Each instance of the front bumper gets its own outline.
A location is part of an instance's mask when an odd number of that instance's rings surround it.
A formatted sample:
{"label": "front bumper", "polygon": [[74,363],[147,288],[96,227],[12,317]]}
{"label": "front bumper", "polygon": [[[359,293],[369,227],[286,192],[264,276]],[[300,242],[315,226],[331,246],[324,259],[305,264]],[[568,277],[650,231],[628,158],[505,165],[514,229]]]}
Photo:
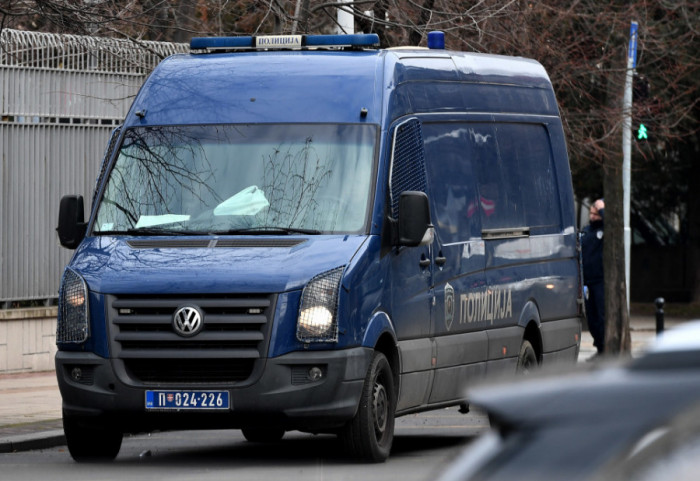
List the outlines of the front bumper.
{"label": "front bumper", "polygon": [[[372,355],[372,349],[361,347],[337,351],[296,352],[265,360],[261,376],[252,384],[237,383],[229,384],[140,384],[121,374],[118,361],[103,358],[91,353],[58,351],[55,360],[58,383],[63,400],[64,416],[99,419],[101,423],[114,425],[124,432],[146,432],[154,430],[181,429],[230,428],[274,426],[313,432],[332,430],[342,425],[354,416],[358,406],[364,380]],[[226,390],[230,392],[231,409],[227,411],[185,411],[147,412],[145,408],[145,391],[157,389],[178,390]],[[303,376],[313,366],[321,368],[325,376],[314,382]],[[80,369],[81,377],[75,376],[76,368]]]}

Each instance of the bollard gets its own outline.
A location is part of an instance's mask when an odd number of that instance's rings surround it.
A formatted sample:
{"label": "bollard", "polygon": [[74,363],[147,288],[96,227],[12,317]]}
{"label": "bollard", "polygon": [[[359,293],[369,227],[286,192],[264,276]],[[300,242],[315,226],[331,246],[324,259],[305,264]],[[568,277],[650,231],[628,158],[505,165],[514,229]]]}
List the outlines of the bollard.
{"label": "bollard", "polygon": [[664,298],[660,297],[656,298],[654,302],[657,308],[656,313],[656,331],[657,335],[663,332],[664,328],[664,306],[665,302]]}

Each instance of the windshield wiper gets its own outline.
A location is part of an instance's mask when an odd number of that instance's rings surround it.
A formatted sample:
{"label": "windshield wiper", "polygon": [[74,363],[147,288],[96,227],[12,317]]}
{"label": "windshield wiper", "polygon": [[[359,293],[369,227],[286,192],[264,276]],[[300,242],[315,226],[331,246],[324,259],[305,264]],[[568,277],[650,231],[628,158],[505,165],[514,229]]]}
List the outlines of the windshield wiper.
{"label": "windshield wiper", "polygon": [[253,227],[249,228],[241,228],[218,231],[212,231],[211,234],[222,235],[234,235],[238,234],[253,235],[268,235],[272,234],[285,235],[299,234],[316,235],[322,234],[322,232],[318,230],[292,227]]}
{"label": "windshield wiper", "polygon": [[252,235],[289,235],[296,234],[319,235],[323,233],[319,230],[289,227],[260,227],[242,228],[223,230],[182,230],[169,228],[147,227],[141,228],[131,228],[123,230],[109,230],[95,231],[93,235],[116,235],[169,236],[221,235],[235,235],[239,234]]}
{"label": "windshield wiper", "polygon": [[206,235],[211,234],[205,231],[183,230],[168,228],[146,227],[148,228],[131,228],[124,230],[111,230],[95,231],[94,235],[142,235],[147,236],[152,235],[157,236],[161,235],[166,236],[183,236]]}

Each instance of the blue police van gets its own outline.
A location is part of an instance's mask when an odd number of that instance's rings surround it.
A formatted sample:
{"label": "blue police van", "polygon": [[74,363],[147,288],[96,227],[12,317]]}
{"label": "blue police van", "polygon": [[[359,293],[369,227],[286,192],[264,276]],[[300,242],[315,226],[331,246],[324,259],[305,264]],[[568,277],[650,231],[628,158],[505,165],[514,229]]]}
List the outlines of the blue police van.
{"label": "blue police van", "polygon": [[395,416],[465,403],[467,383],[490,376],[529,370],[540,364],[576,361],[581,341],[582,289],[571,180],[564,135],[552,85],[543,67],[534,60],[445,50],[441,32],[430,33],[429,48],[377,49],[377,35],[194,38],[191,53],[165,58],[143,85],[121,127],[114,132],[106,152],[87,220],[82,195],[61,198],[58,232],[62,246],[76,250],[63,275],[59,296],[56,370],[63,401],[63,424],[70,453],[76,461],[115,458],[125,433],[172,429],[239,428],[249,441],[276,442],[289,430],[337,434],[348,454],[367,461],[384,461],[391,451]]}

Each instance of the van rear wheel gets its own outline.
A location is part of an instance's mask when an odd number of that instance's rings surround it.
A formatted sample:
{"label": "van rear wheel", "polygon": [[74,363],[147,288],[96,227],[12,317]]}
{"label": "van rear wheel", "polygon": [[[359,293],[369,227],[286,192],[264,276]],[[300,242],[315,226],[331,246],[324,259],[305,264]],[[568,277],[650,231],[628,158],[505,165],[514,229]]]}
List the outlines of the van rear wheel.
{"label": "van rear wheel", "polygon": [[369,462],[384,462],[388,457],[392,447],[394,432],[394,419],[396,399],[393,374],[387,358],[381,353],[376,352],[365,380],[358,410],[355,416],[343,429],[340,436],[349,454],[361,460]]}
{"label": "van rear wheel", "polygon": [[123,435],[120,431],[91,419],[68,416],[63,413],[63,424],[66,441],[71,457],[78,462],[112,461],[118,454],[122,443]]}
{"label": "van rear wheel", "polygon": [[531,343],[527,340],[523,340],[518,358],[517,369],[517,373],[527,375],[538,367],[538,361],[536,353]]}

